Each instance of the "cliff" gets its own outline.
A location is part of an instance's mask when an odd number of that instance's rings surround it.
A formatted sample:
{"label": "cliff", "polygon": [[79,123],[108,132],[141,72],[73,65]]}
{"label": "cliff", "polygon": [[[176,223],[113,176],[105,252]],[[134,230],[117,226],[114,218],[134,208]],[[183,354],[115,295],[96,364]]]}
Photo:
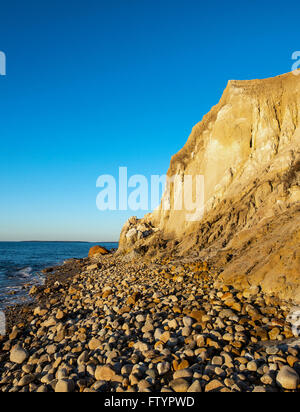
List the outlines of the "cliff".
{"label": "cliff", "polygon": [[[170,192],[166,191],[159,210],[139,221],[134,218],[127,222],[121,233],[119,254],[142,254],[151,257],[168,249],[180,256],[189,256],[210,261],[219,273],[221,281],[242,289],[258,284],[264,292],[300,303],[300,137],[299,119],[300,99],[300,77],[289,73],[271,79],[229,82],[219,103],[196,125],[183,149],[172,158],[168,173],[169,177],[176,175],[182,180],[187,176],[204,175],[204,213],[198,221],[187,219],[187,209],[175,210],[174,204],[174,185],[170,185]],[[166,210],[165,206],[170,200],[170,209]]]}

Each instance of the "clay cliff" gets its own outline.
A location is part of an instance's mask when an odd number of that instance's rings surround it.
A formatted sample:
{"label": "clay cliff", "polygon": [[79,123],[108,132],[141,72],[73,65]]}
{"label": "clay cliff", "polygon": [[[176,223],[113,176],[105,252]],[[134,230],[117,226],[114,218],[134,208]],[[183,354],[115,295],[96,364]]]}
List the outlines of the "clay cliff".
{"label": "clay cliff", "polygon": [[[160,208],[143,219],[132,218],[125,225],[121,233],[119,253],[129,258],[141,255],[152,257],[166,252],[206,260],[215,268],[221,281],[244,290],[253,285],[261,287],[264,292],[300,303],[300,126],[299,122],[300,100],[300,76],[290,73],[274,78],[259,80],[229,82],[219,103],[196,125],[183,149],[172,158],[167,176],[179,176],[182,181],[186,175],[204,175],[204,212],[196,222],[186,218],[188,210],[174,210],[176,196],[173,183],[163,197]],[[171,207],[166,211],[167,202]]]}

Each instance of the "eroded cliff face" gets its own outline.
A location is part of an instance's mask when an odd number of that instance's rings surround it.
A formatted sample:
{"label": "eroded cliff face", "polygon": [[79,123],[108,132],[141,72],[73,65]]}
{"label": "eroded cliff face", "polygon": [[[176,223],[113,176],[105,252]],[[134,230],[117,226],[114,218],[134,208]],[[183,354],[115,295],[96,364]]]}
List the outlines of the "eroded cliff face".
{"label": "eroded cliff face", "polygon": [[[166,248],[174,250],[180,255],[193,255],[203,259],[209,259],[215,266],[220,274],[220,279],[242,289],[254,285],[260,285],[265,292],[275,294],[283,298],[296,300],[300,303],[300,130],[299,120],[300,99],[300,77],[291,73],[269,79],[246,81],[230,81],[219,103],[193,129],[192,133],[183,149],[172,158],[168,176],[204,175],[204,188],[205,202],[204,215],[200,221],[192,222],[187,220],[187,210],[174,210],[174,186],[170,185],[171,210],[165,210],[166,193],[159,209],[141,221],[130,221],[124,226],[120,241],[120,253],[132,251],[152,255]],[[137,226],[144,226],[143,231],[137,231]]]}

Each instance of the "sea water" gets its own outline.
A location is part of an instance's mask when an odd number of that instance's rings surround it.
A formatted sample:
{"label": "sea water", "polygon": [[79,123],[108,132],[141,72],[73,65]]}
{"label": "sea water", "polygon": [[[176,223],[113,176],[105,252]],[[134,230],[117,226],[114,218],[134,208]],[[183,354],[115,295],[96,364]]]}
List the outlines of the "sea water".
{"label": "sea water", "polygon": [[108,249],[117,248],[119,243],[112,243],[64,242],[0,242],[0,310],[9,305],[20,303],[28,298],[28,289],[25,285],[41,284],[45,280],[41,272],[45,268],[61,264],[66,260],[72,258],[83,258],[88,256],[89,249],[96,245],[102,245]]}

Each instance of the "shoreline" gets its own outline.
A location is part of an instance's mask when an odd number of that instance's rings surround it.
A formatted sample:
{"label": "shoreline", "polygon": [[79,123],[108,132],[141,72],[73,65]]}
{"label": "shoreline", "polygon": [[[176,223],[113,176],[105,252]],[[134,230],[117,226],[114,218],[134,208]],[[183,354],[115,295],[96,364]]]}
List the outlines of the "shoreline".
{"label": "shoreline", "polygon": [[[0,242],[2,244],[7,245],[7,251],[5,246],[0,250],[5,254],[1,262],[1,266],[0,293],[0,310],[3,311],[10,307],[22,305],[29,303],[31,299],[28,293],[33,286],[43,285],[45,280],[45,274],[49,273],[48,267],[59,268],[63,265],[65,261],[73,259],[83,259],[87,254],[89,250],[95,243],[81,242],[40,242],[23,241],[19,242]],[[102,242],[102,244],[110,250],[114,250],[119,243]],[[14,255],[19,254],[24,257],[14,260]],[[36,257],[32,257],[36,252]],[[9,245],[13,244],[12,248]]]}
{"label": "shoreline", "polygon": [[[75,274],[77,267],[76,262],[84,262],[87,258],[80,259],[72,258],[66,260],[65,263],[55,266],[43,269],[40,271],[44,277],[44,283],[39,285],[28,282],[26,289],[27,301],[6,307],[4,310],[6,317],[6,324],[8,330],[20,323],[27,324],[28,322],[27,318],[30,317],[30,313],[39,305],[44,305],[45,299],[44,291],[48,289],[50,290],[50,294],[54,293],[56,289],[55,282],[59,282],[62,286],[68,282],[72,282],[72,278]],[[33,293],[34,289],[36,292]]]}
{"label": "shoreline", "polygon": [[[206,263],[201,262],[166,258],[156,262],[137,261],[125,262],[114,254],[98,258],[73,259],[60,266],[49,269],[44,286],[35,289],[35,303],[15,307],[7,312],[7,324],[10,334],[0,340],[0,392],[57,392],[238,392],[243,391],[256,392],[298,390],[300,369],[299,342],[294,336],[287,319],[290,309],[289,304],[261,294],[259,290],[248,290],[243,293],[219,283],[217,275],[210,271]],[[285,387],[292,370],[295,374],[290,378],[294,386]]]}

